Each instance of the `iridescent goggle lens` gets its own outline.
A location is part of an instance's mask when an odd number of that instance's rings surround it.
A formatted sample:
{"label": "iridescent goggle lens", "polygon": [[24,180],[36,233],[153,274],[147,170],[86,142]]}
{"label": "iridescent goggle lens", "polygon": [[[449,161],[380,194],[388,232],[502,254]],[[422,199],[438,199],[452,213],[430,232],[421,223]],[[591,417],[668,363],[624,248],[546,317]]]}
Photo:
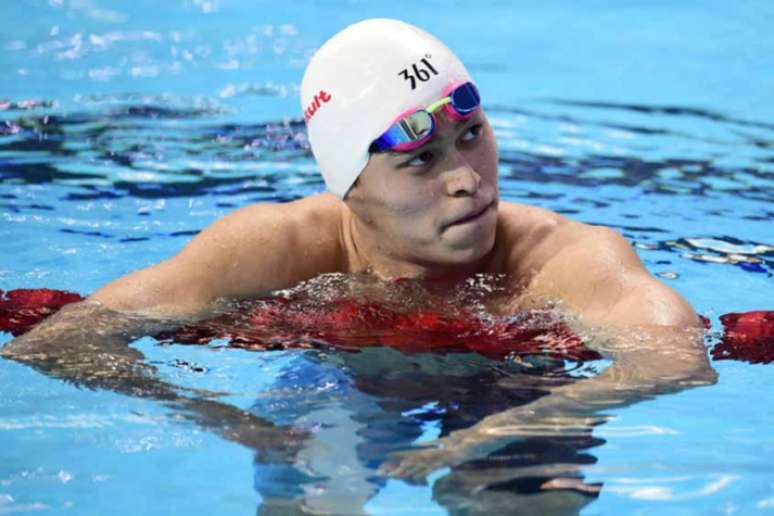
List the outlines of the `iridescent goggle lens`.
{"label": "iridescent goggle lens", "polygon": [[478,90],[471,81],[449,89],[446,96],[427,107],[402,116],[390,126],[390,128],[372,143],[370,151],[384,151],[388,150],[402,152],[412,150],[421,146],[431,138],[435,129],[435,121],[433,113],[442,108],[448,115],[457,120],[464,120],[473,115],[480,108],[480,96]]}
{"label": "iridescent goggle lens", "polygon": [[467,82],[455,88],[449,92],[448,97],[451,101],[443,108],[448,112],[453,113],[463,118],[467,118],[480,107],[480,96],[478,91],[473,83]]}

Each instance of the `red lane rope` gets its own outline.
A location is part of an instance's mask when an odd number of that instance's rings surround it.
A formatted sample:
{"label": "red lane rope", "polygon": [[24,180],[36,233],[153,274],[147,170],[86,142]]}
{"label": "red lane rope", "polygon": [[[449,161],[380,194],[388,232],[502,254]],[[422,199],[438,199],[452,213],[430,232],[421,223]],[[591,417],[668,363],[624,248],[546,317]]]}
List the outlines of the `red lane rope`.
{"label": "red lane rope", "polygon": [[228,339],[232,346],[254,349],[271,349],[328,345],[351,351],[371,346],[390,346],[406,353],[427,352],[437,353],[473,351],[492,358],[501,359],[508,355],[540,355],[573,360],[592,360],[600,358],[597,353],[585,347],[580,339],[557,317],[543,313],[525,313],[507,320],[485,319],[460,310],[440,312],[425,309],[405,312],[386,304],[349,299],[339,299],[321,306],[317,303],[306,304],[301,299],[261,298],[243,314],[230,314],[216,320],[184,328],[170,335],[157,336],[162,342],[201,343],[211,341],[212,337]]}
{"label": "red lane rope", "polygon": [[[485,319],[459,309],[447,309],[443,312],[424,309],[405,312],[387,304],[349,299],[341,299],[321,305],[301,299],[272,297],[259,299],[245,308],[210,320],[155,336],[162,342],[205,344],[217,339],[226,339],[230,346],[259,350],[311,347],[329,345],[352,351],[369,346],[389,346],[407,353],[426,352],[474,351],[497,360],[509,355],[544,355],[559,359],[592,360],[600,358],[597,353],[585,347],[580,339],[560,320],[544,312],[526,312],[507,319]],[[774,311],[756,311],[738,314],[727,314],[720,317],[725,330],[722,340],[710,351],[715,360],[733,359],[756,363],[774,363]],[[19,289],[6,292],[0,291],[0,330],[18,336],[65,305],[83,299],[80,294],[48,289]]]}
{"label": "red lane rope", "polygon": [[23,333],[36,324],[57,311],[67,304],[79,301],[83,299],[79,294],[70,292],[48,289],[18,289],[7,292],[0,291],[0,331],[5,331],[17,336]]}
{"label": "red lane rope", "polygon": [[717,360],[731,359],[742,360],[752,363],[768,364],[774,361],[774,311],[753,311],[742,313],[731,313],[722,315],[720,319],[724,327],[724,334],[720,343],[713,348],[712,357]]}
{"label": "red lane rope", "polygon": [[[425,352],[441,353],[473,351],[499,360],[509,355],[521,356],[538,354],[555,358],[582,361],[601,358],[596,352],[585,347],[580,339],[557,317],[541,312],[527,312],[508,319],[485,319],[461,310],[443,306],[444,312],[425,309],[405,312],[393,305],[349,299],[339,299],[324,304],[301,296],[293,298],[270,297],[258,299],[242,308],[213,319],[156,335],[161,343],[205,344],[217,339],[225,339],[230,346],[258,350],[266,350],[328,346],[351,351],[371,346],[390,346],[406,353]],[[79,294],[48,289],[19,289],[4,293],[0,290],[0,330],[18,336],[67,304],[83,299]]]}

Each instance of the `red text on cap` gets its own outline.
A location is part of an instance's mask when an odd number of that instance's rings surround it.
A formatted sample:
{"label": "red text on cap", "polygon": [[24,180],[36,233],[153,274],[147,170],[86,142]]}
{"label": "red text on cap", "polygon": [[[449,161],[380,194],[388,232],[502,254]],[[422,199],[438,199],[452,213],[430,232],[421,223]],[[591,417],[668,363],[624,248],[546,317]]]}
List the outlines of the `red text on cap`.
{"label": "red text on cap", "polygon": [[331,100],[332,96],[323,90],[320,90],[320,92],[316,94],[305,110],[304,113],[304,119],[307,124],[324,102],[326,103]]}

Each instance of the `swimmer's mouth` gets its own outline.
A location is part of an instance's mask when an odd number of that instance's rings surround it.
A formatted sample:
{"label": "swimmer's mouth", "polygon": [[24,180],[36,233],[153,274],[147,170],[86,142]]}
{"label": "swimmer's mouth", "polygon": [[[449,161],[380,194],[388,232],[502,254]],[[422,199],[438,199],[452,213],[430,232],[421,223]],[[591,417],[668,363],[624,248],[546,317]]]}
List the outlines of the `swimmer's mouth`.
{"label": "swimmer's mouth", "polygon": [[448,223],[443,226],[444,230],[450,227],[463,224],[474,221],[486,213],[489,209],[493,207],[495,203],[494,200],[480,209],[461,218]]}

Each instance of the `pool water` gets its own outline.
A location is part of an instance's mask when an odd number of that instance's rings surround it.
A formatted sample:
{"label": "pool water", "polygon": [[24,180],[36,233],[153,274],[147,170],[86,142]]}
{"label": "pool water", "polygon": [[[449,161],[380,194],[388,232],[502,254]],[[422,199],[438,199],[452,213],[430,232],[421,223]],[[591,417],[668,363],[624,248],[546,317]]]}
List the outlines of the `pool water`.
{"label": "pool water", "polygon": [[[499,144],[501,198],[556,210],[579,221],[615,227],[630,240],[650,271],[686,297],[713,325],[706,345],[717,342],[720,314],[774,308],[774,96],[774,40],[769,36],[774,7],[766,1],[681,3],[651,2],[478,2],[475,7],[432,0],[420,3],[329,0],[302,4],[216,0],[146,1],[28,0],[0,5],[0,67],[0,290],[46,287],[88,294],[115,277],[170,257],[208,223],[252,202],[284,202],[324,190],[306,142],[298,98],[300,76],[313,49],[346,24],[371,16],[399,17],[433,31],[461,56],[478,83]],[[605,363],[543,363],[532,369],[467,353],[410,355],[382,347],[356,354],[330,350],[248,351],[215,342],[200,346],[162,345],[146,337],[134,344],[168,383],[218,393],[217,400],[313,435],[288,459],[239,444],[175,408],[156,401],[78,387],[8,360],[0,360],[0,514],[42,511],[81,514],[276,514],[270,500],[300,498],[308,512],[343,514],[581,513],[586,514],[752,514],[774,512],[774,424],[772,366],[733,360],[712,361],[719,382],[604,412],[608,419],[589,436],[531,437],[462,468],[435,471],[424,486],[378,476],[377,467],[393,451],[417,445],[538,396],[542,387],[598,373]],[[528,472],[531,465],[576,464],[585,483],[603,486],[595,499],[571,490],[541,491]]]}

